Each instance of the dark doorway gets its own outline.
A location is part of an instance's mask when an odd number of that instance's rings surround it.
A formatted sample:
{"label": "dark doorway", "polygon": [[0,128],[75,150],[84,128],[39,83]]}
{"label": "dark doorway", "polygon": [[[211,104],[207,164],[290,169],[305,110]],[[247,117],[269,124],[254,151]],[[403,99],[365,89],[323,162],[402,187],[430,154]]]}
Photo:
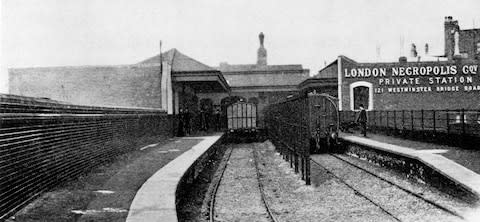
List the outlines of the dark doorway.
{"label": "dark doorway", "polygon": [[353,94],[354,106],[354,110],[358,110],[360,104],[364,104],[363,105],[365,109],[369,109],[369,87],[363,86],[358,86],[354,88],[353,89]]}

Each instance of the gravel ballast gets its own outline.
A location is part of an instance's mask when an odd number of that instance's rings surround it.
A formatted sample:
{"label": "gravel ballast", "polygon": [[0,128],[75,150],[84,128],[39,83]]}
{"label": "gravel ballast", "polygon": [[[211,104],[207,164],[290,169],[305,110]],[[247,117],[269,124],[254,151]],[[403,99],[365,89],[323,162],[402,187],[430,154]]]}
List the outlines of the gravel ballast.
{"label": "gravel ballast", "polygon": [[248,144],[241,144],[239,145],[234,145],[231,156],[217,192],[215,208],[215,221],[269,221],[267,213],[261,200],[253,157],[252,146]]}
{"label": "gravel ballast", "polygon": [[[275,217],[280,221],[397,221],[396,217],[402,221],[463,221],[458,217],[454,216],[386,182],[329,155],[314,155],[315,160],[320,162],[330,171],[336,174],[338,178],[316,164],[311,163],[312,181],[312,186],[306,186],[299,174],[295,174],[289,163],[283,159],[275,150],[273,145],[269,141],[262,143],[239,144],[235,145],[217,194],[215,208],[217,221],[269,221],[266,211],[260,196],[253,157],[253,151],[257,152],[260,174],[260,181],[264,188],[266,199]],[[418,183],[402,177],[389,170],[350,156],[340,155],[339,157],[369,170],[385,179],[423,196],[464,216],[473,210],[473,206],[451,197],[425,184]]]}

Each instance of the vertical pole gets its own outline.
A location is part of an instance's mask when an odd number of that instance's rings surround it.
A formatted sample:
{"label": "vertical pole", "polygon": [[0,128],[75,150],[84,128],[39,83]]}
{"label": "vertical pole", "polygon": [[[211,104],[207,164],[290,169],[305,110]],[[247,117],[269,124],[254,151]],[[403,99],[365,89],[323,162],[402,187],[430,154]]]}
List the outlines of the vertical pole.
{"label": "vertical pole", "polygon": [[382,123],[382,116],[384,111],[382,109],[379,113],[378,118],[379,116],[379,127],[382,128],[383,128]]}
{"label": "vertical pole", "polygon": [[387,109],[386,114],[386,127],[388,133],[390,131],[389,126],[389,112]]}
{"label": "vertical pole", "polygon": [[299,162],[297,153],[295,153],[295,160],[294,158],[295,162],[294,166],[295,164],[295,173],[299,173],[299,167],[298,166]]}
{"label": "vertical pole", "polygon": [[343,118],[342,116],[342,112],[339,111],[339,118],[338,122],[341,123]]}
{"label": "vertical pole", "polygon": [[305,168],[304,164],[305,164],[304,158],[301,157],[300,160],[301,163],[300,163],[301,179],[304,180],[305,180],[305,174],[304,170]]}
{"label": "vertical pole", "polygon": [[422,135],[424,132],[424,111],[425,110],[421,109],[421,123]]}
{"label": "vertical pole", "polygon": [[447,108],[446,113],[446,118],[447,130],[447,134],[451,133],[450,132],[450,123],[449,119],[450,121],[449,115],[449,111]]}
{"label": "vertical pole", "polygon": [[411,130],[413,133],[414,129],[414,118],[413,114],[414,114],[413,110],[411,110]]}
{"label": "vertical pole", "polygon": [[462,145],[464,145],[466,137],[466,125],[465,120],[466,122],[465,115],[465,110],[466,109],[462,108],[461,113],[462,129]]}
{"label": "vertical pole", "polygon": [[397,132],[396,117],[396,110],[394,110],[394,131],[395,135]]}
{"label": "vertical pole", "polygon": [[373,114],[373,124],[376,129],[376,112],[374,109]]}
{"label": "vertical pole", "polygon": [[422,126],[422,132],[421,134],[424,139],[425,137],[425,123],[423,115],[423,111],[424,113],[423,108],[421,111],[420,109],[421,118],[420,118]]}
{"label": "vertical pole", "polygon": [[[306,185],[310,185],[310,150],[308,149],[306,149],[303,155],[304,155],[306,165],[305,168],[305,179]],[[312,119],[311,116],[311,106],[309,97],[307,95],[304,100],[308,107],[309,111],[309,115],[307,121],[308,122],[310,123]],[[309,138],[311,135],[311,127],[309,127],[307,132],[309,133]]]}

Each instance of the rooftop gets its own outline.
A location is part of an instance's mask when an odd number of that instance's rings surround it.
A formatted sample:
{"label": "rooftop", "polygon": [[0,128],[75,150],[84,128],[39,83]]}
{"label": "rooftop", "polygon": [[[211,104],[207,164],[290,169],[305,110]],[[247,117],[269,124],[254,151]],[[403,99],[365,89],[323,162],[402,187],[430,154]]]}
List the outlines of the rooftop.
{"label": "rooftop", "polygon": [[246,64],[232,65],[224,63],[221,63],[219,67],[214,67],[223,72],[267,72],[271,71],[275,72],[284,71],[300,71],[304,70],[302,65],[297,64],[289,65],[266,65]]}
{"label": "rooftop", "polygon": [[136,64],[143,65],[160,65],[160,60],[167,61],[172,64],[172,72],[217,72],[219,71],[198,61],[184,54],[177,50],[178,49],[173,48],[161,54],[156,55]]}

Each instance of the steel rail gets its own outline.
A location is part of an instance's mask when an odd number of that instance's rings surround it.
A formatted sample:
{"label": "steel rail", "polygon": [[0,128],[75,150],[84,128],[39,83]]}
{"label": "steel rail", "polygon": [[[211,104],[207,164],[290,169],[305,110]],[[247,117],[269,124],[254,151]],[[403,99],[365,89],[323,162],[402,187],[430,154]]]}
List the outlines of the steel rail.
{"label": "steel rail", "polygon": [[273,222],[278,222],[278,221],[272,211],[266,199],[265,193],[264,190],[263,185],[260,178],[260,171],[258,165],[258,158],[256,148],[256,144],[253,144],[253,146],[254,146],[252,150],[254,158],[254,163],[256,171],[256,175],[261,196],[262,201],[265,207],[269,217]]}
{"label": "steel rail", "polygon": [[341,182],[354,191],[355,193],[356,194],[362,197],[371,203],[376,206],[380,209],[386,214],[390,216],[396,220],[397,221],[401,222],[402,221],[377,203],[372,200],[349,184],[344,180],[338,176],[330,170],[321,164],[317,162],[312,159],[310,159],[312,162],[326,170],[328,173],[332,175],[336,178]]}
{"label": "steel rail", "polygon": [[367,173],[400,189],[405,192],[418,198],[442,210],[454,216],[456,216],[462,219],[464,219],[460,214],[437,203],[432,200],[430,200],[416,193],[386,179],[364,168],[344,159],[336,155],[332,154],[329,154],[336,158],[350,165]]}
{"label": "steel rail", "polygon": [[215,209],[214,211],[215,205],[216,195],[220,184],[229,161],[233,150],[233,147],[229,147],[226,159],[225,158],[225,163],[221,170],[221,172],[219,176],[219,179],[215,182],[213,190],[210,197],[209,214],[209,220],[210,222],[214,222],[215,220]]}

